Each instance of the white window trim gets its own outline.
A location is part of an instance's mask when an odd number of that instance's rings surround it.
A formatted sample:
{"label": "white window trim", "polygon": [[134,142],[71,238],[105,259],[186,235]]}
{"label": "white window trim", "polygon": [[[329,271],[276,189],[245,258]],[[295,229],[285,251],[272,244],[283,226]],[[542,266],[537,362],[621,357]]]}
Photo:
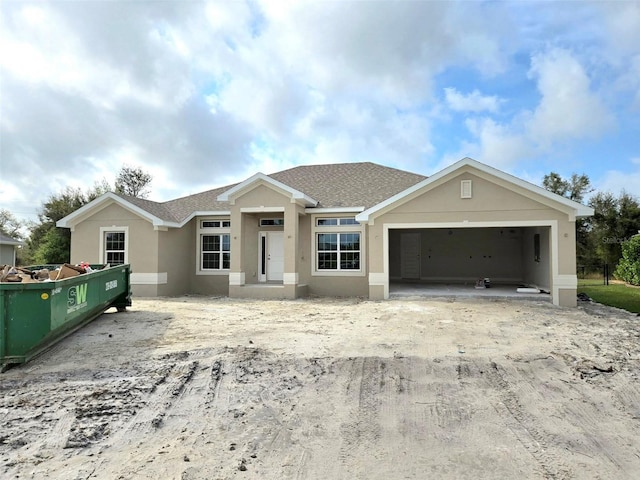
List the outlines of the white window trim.
{"label": "white window trim", "polygon": [[461,183],[461,199],[468,199],[472,198],[472,180],[462,180]]}
{"label": "white window trim", "polygon": [[[311,259],[311,276],[336,277],[362,277],[366,275],[366,248],[365,227],[363,224],[320,226],[317,225],[318,219],[325,218],[339,218],[348,216],[339,216],[333,215],[314,215],[312,219],[312,225],[311,248],[312,252]],[[317,265],[317,235],[320,233],[360,233],[360,268],[357,270],[318,270]]]}
{"label": "white window trim", "polygon": [[[284,218],[270,217],[266,217],[264,218],[260,218],[259,221],[259,227],[261,228],[280,227],[280,228],[284,227]],[[267,225],[262,223],[265,221],[272,221],[276,222],[277,221],[282,223],[278,225]]]}
{"label": "white window trim", "polygon": [[110,227],[100,227],[99,252],[99,264],[106,264],[105,245],[105,234],[113,232],[125,232],[125,238],[124,263],[129,264],[129,226],[112,226]]}
{"label": "white window trim", "polygon": [[222,235],[231,233],[231,227],[202,227],[202,221],[230,221],[230,217],[217,217],[215,218],[198,218],[197,229],[195,238],[196,244],[196,256],[195,263],[196,275],[215,276],[229,276],[230,269],[221,269],[217,270],[211,269],[201,269],[202,249],[202,243],[201,239],[203,235]]}

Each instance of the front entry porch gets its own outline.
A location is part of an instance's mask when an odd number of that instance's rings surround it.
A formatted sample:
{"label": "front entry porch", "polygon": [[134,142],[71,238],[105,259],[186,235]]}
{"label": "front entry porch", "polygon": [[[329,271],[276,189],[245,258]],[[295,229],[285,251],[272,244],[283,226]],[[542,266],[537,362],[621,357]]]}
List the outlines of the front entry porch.
{"label": "front entry porch", "polygon": [[229,297],[234,298],[275,299],[294,299],[308,296],[308,285],[304,284],[290,284],[286,285],[281,282],[269,282],[267,283],[258,283],[239,285],[230,285],[229,290]]}

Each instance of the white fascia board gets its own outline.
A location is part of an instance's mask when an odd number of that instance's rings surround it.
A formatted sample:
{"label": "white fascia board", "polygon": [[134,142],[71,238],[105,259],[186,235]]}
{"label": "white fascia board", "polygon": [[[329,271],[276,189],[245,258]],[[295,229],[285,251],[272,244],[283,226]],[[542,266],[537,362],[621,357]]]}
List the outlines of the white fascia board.
{"label": "white fascia board", "polygon": [[226,216],[230,217],[231,213],[230,211],[194,211],[187,217],[178,224],[176,224],[176,228],[181,228],[194,218],[197,217],[211,217]]}
{"label": "white fascia board", "polygon": [[305,213],[331,214],[332,213],[356,213],[363,212],[365,209],[364,205],[359,207],[321,207],[323,208],[309,207],[305,208]]}
{"label": "white fascia board", "polygon": [[260,172],[259,172],[251,177],[228,190],[224,192],[217,197],[217,201],[230,201],[230,197],[246,189],[256,182],[263,182],[291,194],[292,199],[300,200],[307,206],[315,206],[319,202],[299,191]]}
{"label": "white fascia board", "polygon": [[464,167],[469,166],[487,174],[501,179],[547,199],[566,206],[573,210],[574,215],[578,217],[590,216],[594,214],[594,210],[579,203],[561,196],[495,168],[482,163],[468,157],[466,157],[420,182],[361,213],[355,219],[360,222],[368,222],[371,216],[377,212],[403,199],[417,191],[451,174]]}
{"label": "white fascia board", "polygon": [[0,244],[3,245],[22,246],[24,245],[24,242],[16,240],[0,240]]}
{"label": "white fascia board", "polygon": [[155,226],[173,226],[174,222],[167,222],[155,216],[135,205],[125,200],[112,192],[107,192],[58,221],[55,226],[62,228],[71,228],[83,218],[88,216],[92,213],[106,207],[112,203],[115,203],[129,210],[147,220]]}

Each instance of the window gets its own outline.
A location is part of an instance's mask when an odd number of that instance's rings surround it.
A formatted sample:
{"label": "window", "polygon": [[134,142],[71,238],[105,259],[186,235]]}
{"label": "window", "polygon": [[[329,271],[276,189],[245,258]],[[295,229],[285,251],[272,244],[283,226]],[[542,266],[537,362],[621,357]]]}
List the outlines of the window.
{"label": "window", "polygon": [[201,222],[201,228],[229,228],[230,226],[230,221],[226,220],[205,220]]}
{"label": "window", "polygon": [[261,227],[270,226],[284,226],[284,219],[282,218],[262,218],[264,219],[260,219],[260,225]]}
{"label": "window", "polygon": [[112,265],[120,265],[126,263],[126,235],[124,231],[105,231],[103,240],[104,252],[103,258],[105,263]]}
{"label": "window", "polygon": [[230,269],[230,234],[221,234],[219,235],[201,235],[201,270],[215,270]]}
{"label": "window", "polygon": [[365,230],[364,226],[357,222],[355,216],[317,216],[313,220],[312,270],[311,274],[315,276],[366,276],[366,253]]}
{"label": "window", "polygon": [[199,220],[198,234],[196,237],[196,244],[198,251],[198,255],[196,258],[196,275],[227,275],[230,268],[231,232],[231,223],[230,219],[218,218],[208,218]]}
{"label": "window", "polygon": [[317,233],[317,266],[318,270],[360,270],[360,233]]}
{"label": "window", "polygon": [[357,225],[360,223],[355,220],[355,217],[344,217],[340,218],[317,218],[317,226],[330,226]]}

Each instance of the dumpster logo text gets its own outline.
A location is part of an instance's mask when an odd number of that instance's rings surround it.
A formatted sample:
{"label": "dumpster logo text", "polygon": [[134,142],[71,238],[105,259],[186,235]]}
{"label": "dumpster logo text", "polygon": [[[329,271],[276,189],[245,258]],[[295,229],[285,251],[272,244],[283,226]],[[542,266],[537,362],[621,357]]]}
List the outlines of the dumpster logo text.
{"label": "dumpster logo text", "polygon": [[87,294],[88,284],[85,283],[69,288],[68,292],[67,313],[72,313],[78,310],[87,306]]}

